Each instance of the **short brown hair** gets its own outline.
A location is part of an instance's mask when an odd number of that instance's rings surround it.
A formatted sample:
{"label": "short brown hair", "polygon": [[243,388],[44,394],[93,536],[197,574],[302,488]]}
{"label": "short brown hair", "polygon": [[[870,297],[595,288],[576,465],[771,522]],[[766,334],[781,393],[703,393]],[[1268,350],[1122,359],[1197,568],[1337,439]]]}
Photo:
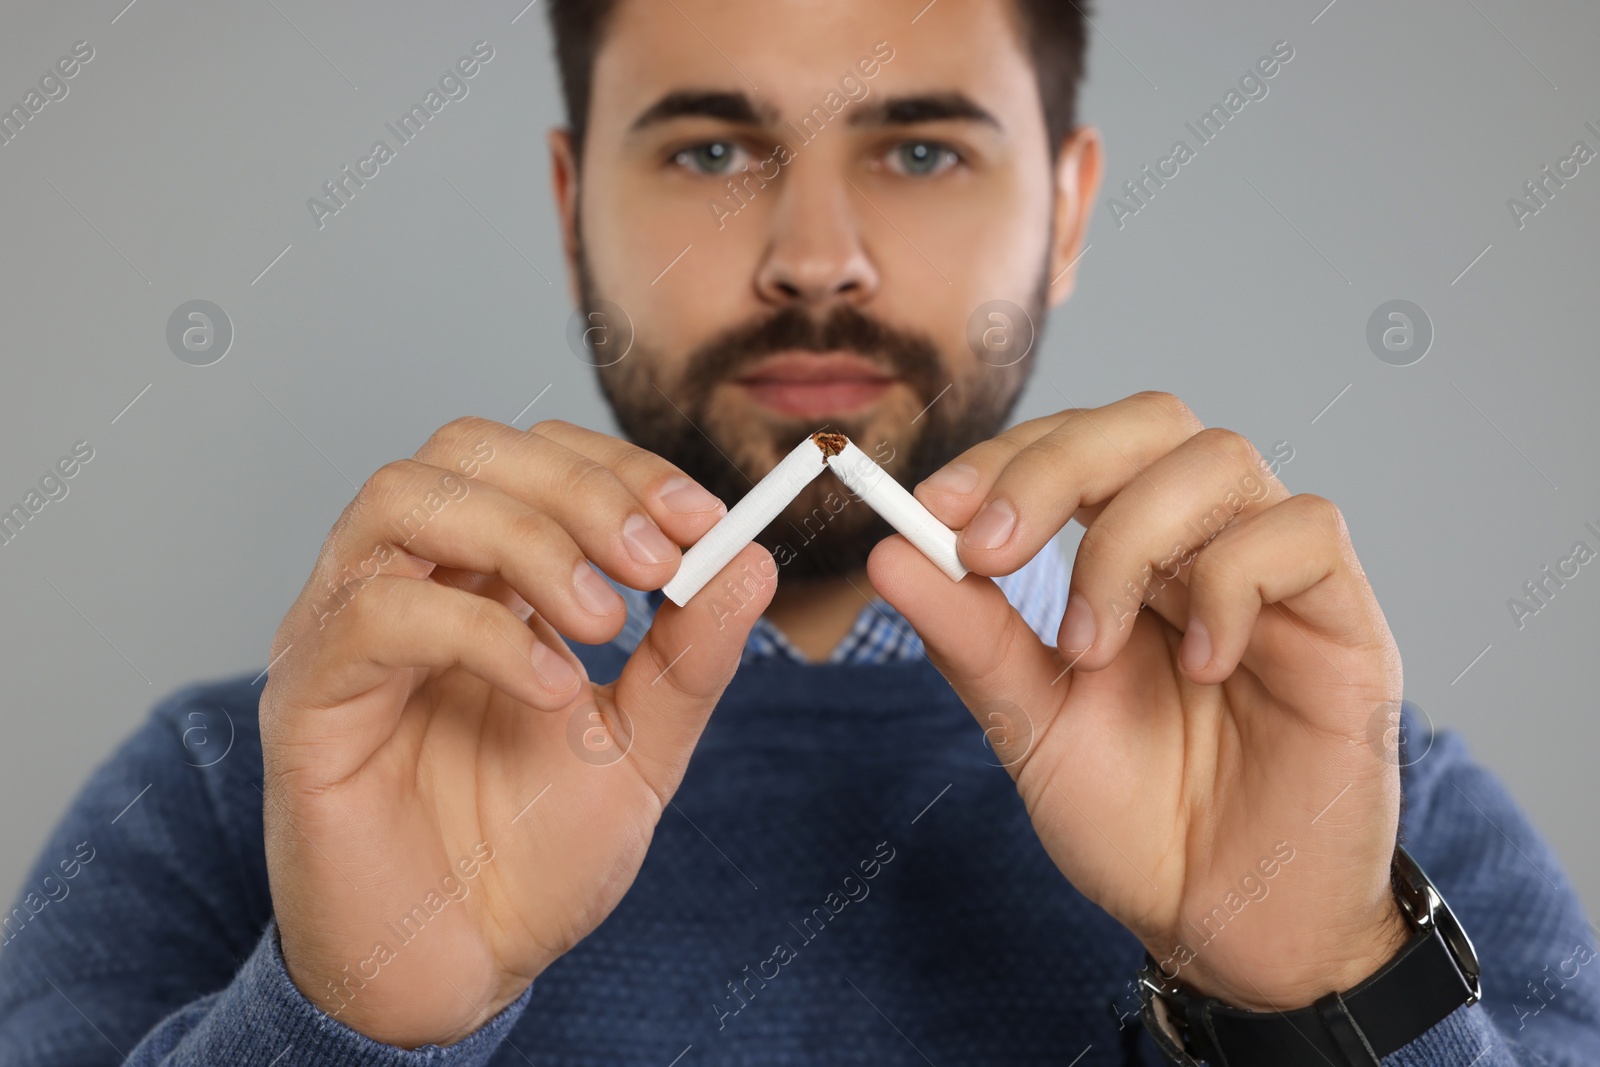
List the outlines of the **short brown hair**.
{"label": "short brown hair", "polygon": [[[1014,0],[1014,9],[1019,19],[1018,32],[1030,51],[1053,157],[1076,124],[1077,90],[1085,71],[1086,33],[1091,0]],[[555,51],[575,153],[581,157],[589,109],[594,60],[618,0],[548,0],[549,20],[555,44]]]}

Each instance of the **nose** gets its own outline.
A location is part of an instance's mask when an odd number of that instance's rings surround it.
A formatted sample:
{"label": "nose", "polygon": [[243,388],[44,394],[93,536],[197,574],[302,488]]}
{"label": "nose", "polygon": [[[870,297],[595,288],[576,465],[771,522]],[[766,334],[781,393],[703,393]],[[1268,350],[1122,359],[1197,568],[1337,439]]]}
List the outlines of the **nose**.
{"label": "nose", "polygon": [[843,176],[826,170],[831,160],[802,158],[790,163],[778,181],[774,209],[768,217],[770,236],[754,281],[761,300],[775,306],[801,304],[820,312],[837,303],[861,305],[877,294],[880,284],[878,269],[863,242],[859,223],[857,195]]}

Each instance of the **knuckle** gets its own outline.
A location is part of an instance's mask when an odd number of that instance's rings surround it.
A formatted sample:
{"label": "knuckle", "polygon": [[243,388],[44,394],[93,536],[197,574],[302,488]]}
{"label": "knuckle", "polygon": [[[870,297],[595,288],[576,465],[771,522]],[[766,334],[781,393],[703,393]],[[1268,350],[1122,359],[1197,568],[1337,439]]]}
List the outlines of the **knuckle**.
{"label": "knuckle", "polygon": [[677,472],[668,470],[670,465],[654,454],[644,449],[630,445],[621,451],[613,465],[614,473],[621,479],[643,485],[666,481]]}
{"label": "knuckle", "polygon": [[618,482],[610,470],[601,464],[585,457],[579,457],[570,462],[559,478],[559,490],[573,499],[583,499],[587,503],[591,502],[585,494],[608,493]]}
{"label": "knuckle", "polygon": [[1226,428],[1215,427],[1198,430],[1193,439],[1209,448],[1219,450],[1238,465],[1254,471],[1259,469],[1261,464],[1261,456],[1253,444],[1244,435]]}
{"label": "knuckle", "polygon": [[1190,570],[1191,587],[1217,587],[1237,584],[1241,577],[1239,563],[1233,548],[1234,538],[1219,538],[1198,552]]}
{"label": "knuckle", "polygon": [[1175,395],[1169,392],[1157,390],[1146,390],[1135,395],[1136,399],[1164,420],[1184,427],[1192,434],[1202,429],[1203,425],[1188,405]]}
{"label": "knuckle", "polygon": [[544,513],[530,508],[523,508],[517,510],[509,519],[509,533],[512,545],[534,545],[543,546],[539,552],[548,564],[549,558],[548,542],[551,538],[554,521]]}
{"label": "knuckle", "polygon": [[571,429],[573,425],[566,420],[550,418],[541,420],[529,428],[528,433],[539,436],[547,436],[558,435]]}
{"label": "knuckle", "polygon": [[463,416],[453,419],[437,429],[418,452],[416,457],[431,456],[453,456],[498,430],[499,425],[489,420],[476,416]]}
{"label": "knuckle", "polygon": [[1030,442],[1025,443],[1017,451],[1006,468],[1002,470],[991,492],[998,495],[1002,492],[1001,484],[1009,481],[1010,469],[1014,464],[1019,471],[1032,467],[1040,468],[1041,473],[1060,471],[1078,449],[1079,443],[1066,427],[1056,427]]}
{"label": "knuckle", "polygon": [[419,457],[425,454],[431,455],[447,452],[463,439],[467,431],[465,417],[454,419],[439,427],[431,434],[418,454]]}
{"label": "knuckle", "polygon": [[1306,493],[1297,495],[1294,499],[1298,507],[1305,510],[1314,522],[1320,527],[1331,532],[1335,539],[1341,541],[1347,539],[1347,527],[1341,510],[1330,500],[1319,495]]}
{"label": "knuckle", "polygon": [[412,475],[419,465],[414,460],[398,459],[387,462],[375,471],[367,482],[383,492],[392,492],[410,481]]}
{"label": "knuckle", "polygon": [[532,633],[519,624],[514,626],[508,624],[509,610],[495,602],[475,598],[475,602],[461,605],[465,613],[466,633],[469,646],[493,649],[496,642],[507,641],[513,647],[526,652],[533,638]]}
{"label": "knuckle", "polygon": [[1021,444],[1044,437],[1064,423],[1072,421],[1072,417],[1078,413],[1078,409],[1069,409],[1064,411],[1023,421],[999,433],[995,438]]}
{"label": "knuckle", "polygon": [[1135,399],[1161,413],[1166,415],[1173,416],[1188,412],[1187,406],[1175,395],[1169,392],[1160,390],[1145,390],[1135,394]]}
{"label": "knuckle", "polygon": [[415,461],[402,459],[388,462],[376,470],[358,490],[356,502],[360,508],[382,510],[400,495],[404,486],[409,483],[415,468]]}
{"label": "knuckle", "polygon": [[445,425],[450,431],[452,440],[477,440],[487,435],[497,433],[502,425],[481,416],[460,416]]}

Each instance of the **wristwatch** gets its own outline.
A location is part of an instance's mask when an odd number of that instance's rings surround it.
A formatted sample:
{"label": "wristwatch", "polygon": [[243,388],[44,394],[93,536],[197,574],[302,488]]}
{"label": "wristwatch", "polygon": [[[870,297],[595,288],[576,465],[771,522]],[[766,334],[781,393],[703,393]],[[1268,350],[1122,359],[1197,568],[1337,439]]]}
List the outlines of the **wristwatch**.
{"label": "wristwatch", "polygon": [[1149,953],[1138,975],[1142,1023],[1166,1056],[1181,1067],[1197,1067],[1202,1062],[1213,1067],[1379,1067],[1381,1057],[1405,1046],[1457,1009],[1481,999],[1481,970],[1470,939],[1423,870],[1402,846],[1396,846],[1390,877],[1401,908],[1413,930],[1413,936],[1384,967],[1349,991],[1329,993],[1308,1007],[1289,1012],[1253,1011],[1232,1007],[1214,999],[1194,995],[1164,974]]}

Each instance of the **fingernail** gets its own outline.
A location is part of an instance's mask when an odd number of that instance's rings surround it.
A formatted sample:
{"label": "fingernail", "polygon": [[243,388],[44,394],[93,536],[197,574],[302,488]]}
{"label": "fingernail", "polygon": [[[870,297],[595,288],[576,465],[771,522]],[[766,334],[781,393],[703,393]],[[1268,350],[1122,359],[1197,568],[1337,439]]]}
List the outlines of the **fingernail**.
{"label": "fingernail", "polygon": [[1080,593],[1075,591],[1070,595],[1064,615],[1061,633],[1061,640],[1065,650],[1076,652],[1085,652],[1093,645],[1096,634],[1096,623],[1092,610],[1085,597]]}
{"label": "fingernail", "polygon": [[626,520],[623,527],[623,536],[628,553],[638,562],[646,564],[659,564],[672,558],[676,550],[673,544],[649,518],[636,512]]}
{"label": "fingernail", "polygon": [[1001,498],[989,502],[965,529],[964,541],[970,546],[981,549],[997,549],[1007,541],[1015,528],[1016,520],[1015,511],[1009,503]]}
{"label": "fingernail", "polygon": [[1205,667],[1212,655],[1212,643],[1208,630],[1198,618],[1190,618],[1184,636],[1180,644],[1180,662],[1184,669],[1194,671]]}
{"label": "fingernail", "polygon": [[587,561],[580,561],[575,569],[572,580],[576,598],[585,610],[597,616],[607,615],[624,606],[622,598]]}
{"label": "fingernail", "polygon": [[666,483],[658,494],[659,501],[670,511],[681,514],[690,514],[711,511],[723,508],[723,502],[714,495],[690,479],[681,477],[675,477]]}
{"label": "fingernail", "polygon": [[545,687],[555,692],[565,691],[578,681],[578,675],[569,662],[558,653],[541,642],[535,642],[532,664]]}
{"label": "fingernail", "polygon": [[923,481],[923,486],[936,491],[957,494],[966,494],[975,489],[979,482],[979,472],[973,466],[958,463],[945,466]]}

